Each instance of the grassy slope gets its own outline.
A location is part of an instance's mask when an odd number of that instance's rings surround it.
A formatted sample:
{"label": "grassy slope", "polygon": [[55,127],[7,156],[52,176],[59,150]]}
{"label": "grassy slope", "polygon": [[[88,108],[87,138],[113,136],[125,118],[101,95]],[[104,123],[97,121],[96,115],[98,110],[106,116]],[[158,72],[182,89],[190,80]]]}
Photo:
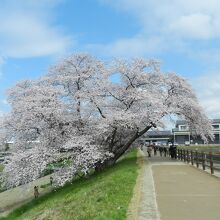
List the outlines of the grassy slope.
{"label": "grassy slope", "polygon": [[114,166],[102,172],[93,175],[87,179],[76,180],[73,184],[65,186],[57,191],[48,194],[30,202],[15,210],[4,219],[29,219],[27,220],[36,219],[53,219],[90,220],[120,220],[125,219],[127,209],[131,198],[137,175],[138,166],[136,163],[136,151],[131,151],[124,159],[120,161]]}

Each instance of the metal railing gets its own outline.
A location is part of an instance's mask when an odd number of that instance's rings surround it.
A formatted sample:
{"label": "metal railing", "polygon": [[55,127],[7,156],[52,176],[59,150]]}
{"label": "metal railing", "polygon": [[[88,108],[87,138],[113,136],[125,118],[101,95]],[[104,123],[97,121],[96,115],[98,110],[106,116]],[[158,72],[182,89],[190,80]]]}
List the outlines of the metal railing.
{"label": "metal railing", "polygon": [[203,152],[196,150],[197,151],[182,149],[178,149],[177,152],[177,159],[193,165],[196,165],[197,168],[201,168],[200,167],[204,170],[207,170],[205,169],[209,168],[212,175],[216,171],[220,171],[220,154],[215,154],[212,152]]}

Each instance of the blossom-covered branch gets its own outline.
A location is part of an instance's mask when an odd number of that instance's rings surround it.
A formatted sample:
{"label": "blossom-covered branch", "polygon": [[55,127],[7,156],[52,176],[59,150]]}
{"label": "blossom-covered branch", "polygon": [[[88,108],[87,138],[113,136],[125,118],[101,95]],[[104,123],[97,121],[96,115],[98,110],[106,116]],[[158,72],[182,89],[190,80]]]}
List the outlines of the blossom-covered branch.
{"label": "blossom-covered branch", "polygon": [[[54,177],[58,185],[63,185],[66,181],[70,181],[79,172],[87,173],[92,169],[102,169],[115,163],[120,156],[124,154],[127,150],[136,140],[150,129],[161,126],[163,118],[168,115],[175,115],[185,118],[191,127],[205,140],[212,138],[211,127],[210,123],[199,104],[193,90],[187,81],[174,73],[161,73],[158,61],[144,59],[122,60],[117,60],[108,65],[87,54],[77,54],[68,57],[50,68],[48,74],[37,80],[28,80],[17,83],[8,93],[8,101],[11,106],[11,112],[4,119],[2,123],[2,139],[14,140],[13,154],[9,159],[4,171],[4,176],[7,180],[6,187],[11,187],[29,182],[40,177],[47,165],[56,161],[69,161],[66,165],[55,170]],[[117,81],[111,78],[117,74]]]}

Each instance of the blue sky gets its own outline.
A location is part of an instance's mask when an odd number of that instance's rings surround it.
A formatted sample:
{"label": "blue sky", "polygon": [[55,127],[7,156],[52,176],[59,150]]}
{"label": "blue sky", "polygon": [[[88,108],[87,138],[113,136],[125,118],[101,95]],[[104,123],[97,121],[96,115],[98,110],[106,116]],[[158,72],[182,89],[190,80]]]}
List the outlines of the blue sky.
{"label": "blue sky", "polygon": [[49,66],[65,55],[78,52],[88,52],[104,60],[110,59],[114,57],[139,57],[154,58],[161,61],[163,71],[170,71],[178,73],[189,80],[195,90],[202,105],[210,118],[220,118],[220,15],[219,11],[220,1],[216,0],[143,0],[0,0],[0,80],[1,84],[0,91],[0,113],[8,110],[5,91],[19,80],[36,78],[46,73]]}

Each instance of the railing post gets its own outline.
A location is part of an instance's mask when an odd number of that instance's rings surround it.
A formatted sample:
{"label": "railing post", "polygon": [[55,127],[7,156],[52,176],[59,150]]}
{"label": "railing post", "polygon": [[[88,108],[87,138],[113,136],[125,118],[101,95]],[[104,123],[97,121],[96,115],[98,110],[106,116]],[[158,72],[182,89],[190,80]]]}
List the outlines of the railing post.
{"label": "railing post", "polygon": [[183,159],[183,150],[181,148],[181,162]]}
{"label": "railing post", "polygon": [[184,162],[186,162],[186,153],[185,149],[183,150]]}
{"label": "railing post", "polygon": [[202,152],[202,165],[204,171],[205,169],[205,154],[206,153]]}
{"label": "railing post", "polygon": [[191,164],[194,165],[194,157],[193,159],[194,155],[192,149],[191,152]]}
{"label": "railing post", "polygon": [[198,151],[196,149],[196,163],[197,169],[199,166],[199,162],[198,155]]}
{"label": "railing post", "polygon": [[210,161],[210,166],[211,174],[214,174],[213,159],[213,157],[212,152],[209,153]]}

